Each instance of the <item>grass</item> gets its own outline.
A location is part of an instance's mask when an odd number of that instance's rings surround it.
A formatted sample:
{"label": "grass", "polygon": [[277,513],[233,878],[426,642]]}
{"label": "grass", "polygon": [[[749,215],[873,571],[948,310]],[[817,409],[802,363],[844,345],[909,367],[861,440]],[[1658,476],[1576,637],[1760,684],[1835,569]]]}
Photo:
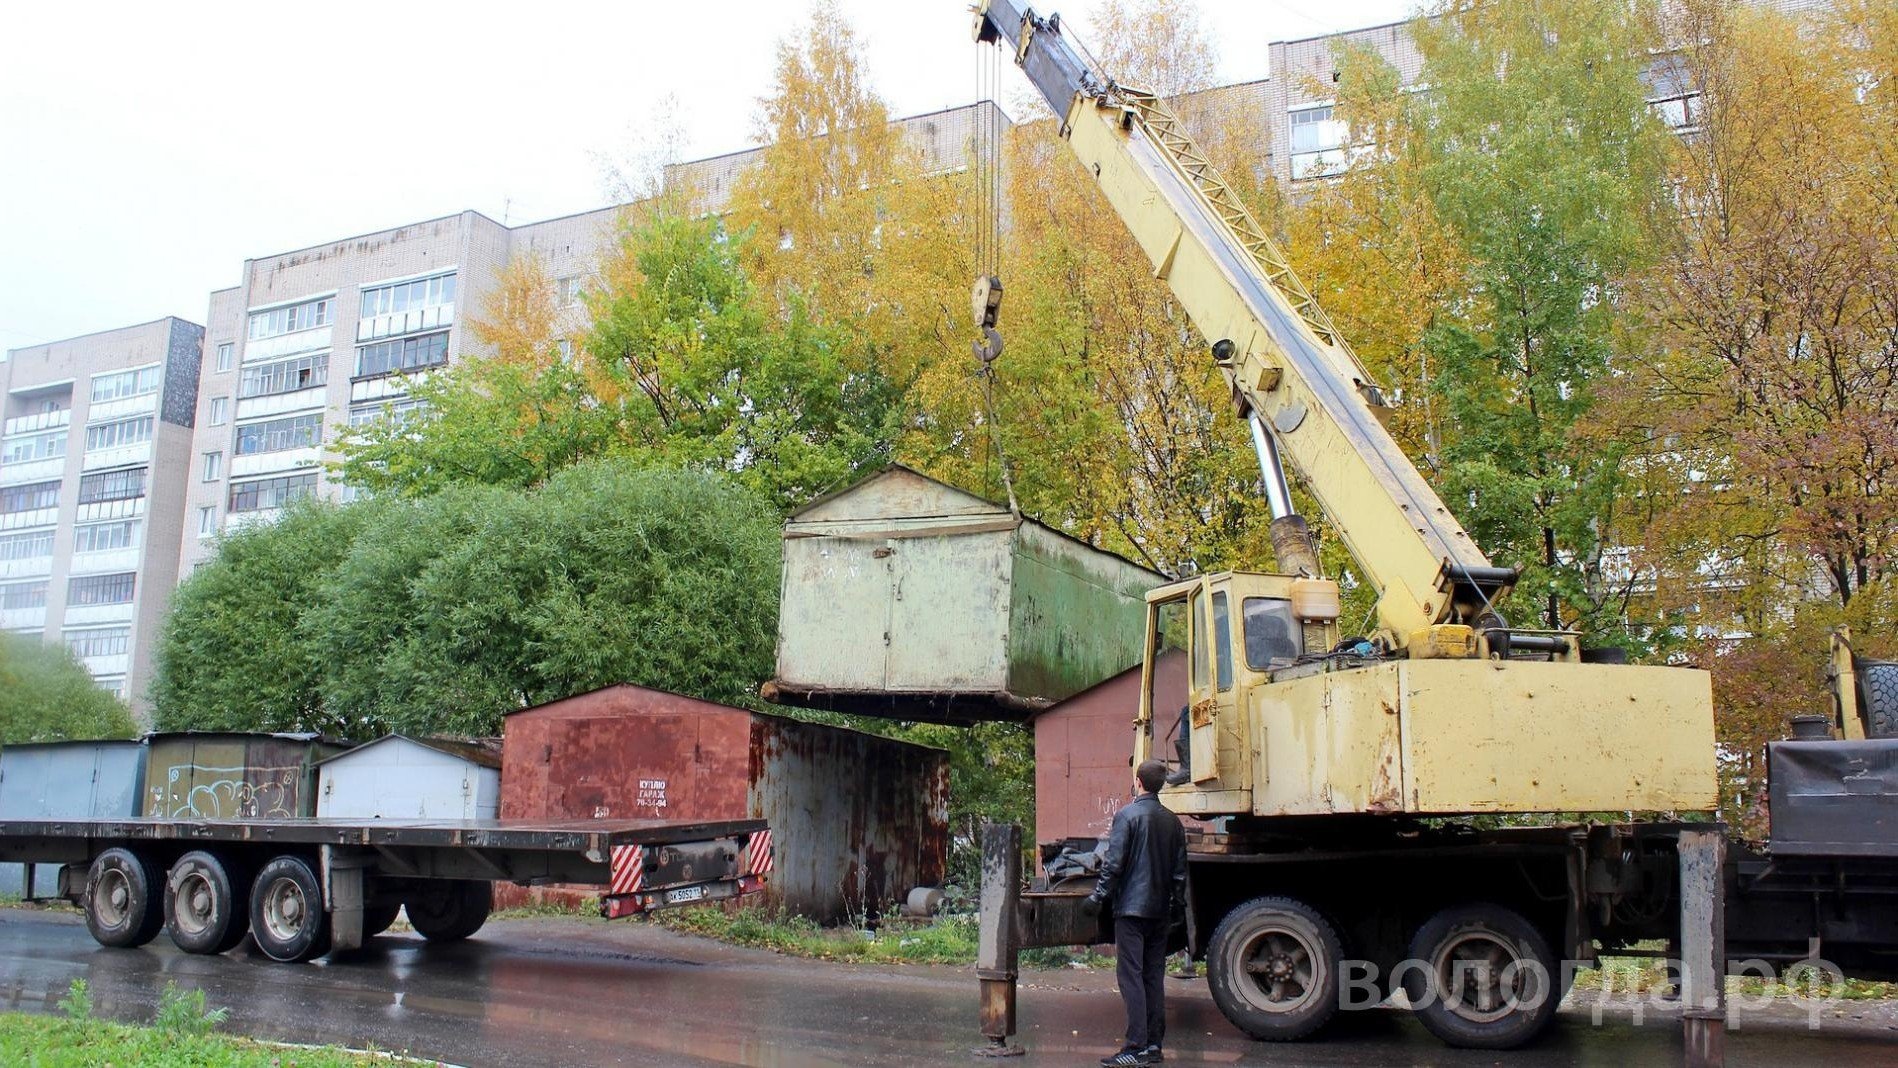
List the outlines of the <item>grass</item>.
{"label": "grass", "polygon": [[[1817,972],[1790,972],[1773,982],[1752,976],[1728,976],[1726,983],[1728,994],[1752,997],[1840,999],[1850,1001],[1898,999],[1898,983],[1844,979],[1842,986],[1835,988],[1836,978]],[[1577,971],[1574,987],[1579,991],[1601,991],[1605,989],[1620,995],[1659,993],[1671,986],[1665,963],[1656,958],[1604,955],[1599,959],[1599,967]]]}
{"label": "grass", "polygon": [[97,1065],[137,1065],[155,1068],[356,1068],[389,1063],[390,1058],[372,1053],[288,1047],[214,1033],[225,1018],[226,1009],[206,1009],[202,990],[182,991],[168,981],[152,1026],[133,1026],[94,1019],[90,991],[84,980],[76,980],[58,1006],[65,1018],[21,1013],[0,1013],[0,1064],[25,1068],[90,1068]]}
{"label": "grass", "polygon": [[[655,912],[654,921],[667,928],[741,946],[765,949],[791,956],[852,963],[970,965],[976,960],[978,924],[972,915],[940,916],[929,920],[888,918],[873,932],[853,926],[828,928],[796,915],[775,915],[755,907],[732,910],[712,906]],[[1091,967],[1112,961],[1089,950],[1041,949],[1023,951],[1020,962],[1026,967],[1057,968],[1077,965]]]}

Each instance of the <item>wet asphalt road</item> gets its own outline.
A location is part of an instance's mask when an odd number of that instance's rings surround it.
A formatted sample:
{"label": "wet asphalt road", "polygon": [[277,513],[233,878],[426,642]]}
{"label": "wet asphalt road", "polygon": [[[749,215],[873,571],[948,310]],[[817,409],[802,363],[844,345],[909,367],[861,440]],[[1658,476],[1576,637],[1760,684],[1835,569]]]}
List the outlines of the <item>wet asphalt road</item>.
{"label": "wet asphalt road", "polygon": [[[884,968],[804,961],[707,942],[640,923],[537,919],[496,922],[460,946],[431,947],[412,935],[388,934],[348,960],[300,966],[275,965],[246,946],[221,957],[184,956],[163,937],[141,950],[107,950],[93,944],[76,914],[0,908],[0,1008],[51,1013],[73,978],[86,978],[102,1016],[149,1021],[166,980],[205,991],[209,1004],[231,1009],[224,1030],[295,1043],[371,1045],[467,1065],[820,1065],[981,1064],[967,1055],[976,1042],[974,980],[967,969],[924,967]],[[1679,1063],[1679,1023],[1651,1015],[1638,1028],[1621,1012],[1595,1027],[1584,1012],[1566,1010],[1552,1037],[1531,1050],[1501,1055],[1450,1051],[1400,1013],[1355,1013],[1323,1041],[1274,1047],[1245,1040],[1220,1017],[1200,981],[1169,981],[1169,1063],[1187,1064],[1359,1066],[1374,1065],[1639,1066]],[[1729,1036],[1729,1064],[1780,1067],[1818,1063],[1834,1068],[1898,1064],[1898,1005],[1843,1006],[1823,1015],[1819,1032],[1808,1032],[1803,1014],[1771,1010]],[[1019,1019],[1028,1056],[1002,1065],[1086,1065],[1110,1050],[1121,1019],[1110,973],[1095,971],[1025,972]]]}

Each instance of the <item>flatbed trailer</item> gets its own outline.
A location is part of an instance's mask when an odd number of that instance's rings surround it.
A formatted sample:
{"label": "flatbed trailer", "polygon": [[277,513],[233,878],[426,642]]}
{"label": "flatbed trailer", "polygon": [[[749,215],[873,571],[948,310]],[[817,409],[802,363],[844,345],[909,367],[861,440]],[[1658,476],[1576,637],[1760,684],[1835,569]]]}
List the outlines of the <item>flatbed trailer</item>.
{"label": "flatbed trailer", "polygon": [[84,908],[89,931],[100,944],[113,947],[142,946],[167,929],[180,950],[216,954],[235,947],[249,933],[265,956],[292,963],[354,948],[389,927],[403,908],[416,931],[432,941],[458,941],[478,931],[491,911],[493,882],[584,884],[601,887],[603,915],[617,917],[689,903],[729,899],[761,890],[773,863],[770,831],[763,820],[452,821],[312,818],[227,820],[128,818],[120,819],[0,820],[0,862],[60,863],[59,895]]}

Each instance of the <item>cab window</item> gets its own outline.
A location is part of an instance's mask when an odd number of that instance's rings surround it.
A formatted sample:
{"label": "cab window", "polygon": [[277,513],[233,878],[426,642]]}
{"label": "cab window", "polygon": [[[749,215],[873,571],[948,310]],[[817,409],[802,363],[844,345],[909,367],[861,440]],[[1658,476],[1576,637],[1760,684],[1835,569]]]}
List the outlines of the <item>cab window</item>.
{"label": "cab window", "polygon": [[1191,685],[1194,693],[1201,693],[1206,689],[1208,674],[1207,640],[1203,593],[1195,590],[1190,603],[1190,615],[1194,632],[1191,643],[1192,663]]}
{"label": "cab window", "polygon": [[1213,650],[1216,684],[1217,689],[1222,692],[1231,689],[1233,682],[1233,654],[1231,636],[1231,625],[1227,592],[1219,591],[1212,594],[1213,631]]}
{"label": "cab window", "polygon": [[1249,597],[1243,600],[1244,642],[1248,666],[1259,672],[1287,666],[1298,658],[1303,651],[1299,628],[1288,600],[1275,598]]}

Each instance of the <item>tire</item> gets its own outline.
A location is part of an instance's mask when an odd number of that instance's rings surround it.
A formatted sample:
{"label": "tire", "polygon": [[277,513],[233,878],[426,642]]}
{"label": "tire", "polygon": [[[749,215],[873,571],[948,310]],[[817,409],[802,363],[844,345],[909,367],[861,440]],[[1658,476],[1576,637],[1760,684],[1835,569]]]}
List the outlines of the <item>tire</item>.
{"label": "tire", "polygon": [[402,907],[400,903],[385,905],[372,905],[364,908],[362,924],[362,937],[366,939],[385,933],[394,923],[398,917]]}
{"label": "tire", "polygon": [[260,951],[273,960],[284,962],[302,962],[320,956],[329,950],[329,919],[324,904],[320,882],[308,862],[301,857],[285,855],[273,859],[261,869],[253,883],[250,898],[251,933]]}
{"label": "tire", "polygon": [[468,938],[483,926],[492,909],[492,885],[484,881],[460,880],[436,881],[411,895],[405,902],[408,918],[414,929],[430,942],[452,942]]}
{"label": "tire", "polygon": [[160,869],[148,859],[124,847],[113,847],[99,854],[88,869],[84,898],[87,929],[94,939],[103,946],[125,948],[145,945],[158,935],[165,922],[163,882]]}
{"label": "tire", "polygon": [[1252,1038],[1269,1041],[1293,1041],[1312,1035],[1332,1018],[1339,1006],[1341,942],[1334,928],[1318,911],[1296,899],[1272,896],[1253,899],[1230,912],[1215,929],[1207,953],[1207,980],[1215,1002],[1229,1021]]}
{"label": "tire", "polygon": [[1864,726],[1867,737],[1874,738],[1898,737],[1898,663],[1861,661],[1857,669],[1863,705]]}
{"label": "tire", "polygon": [[1425,922],[1410,942],[1409,958],[1425,965],[1406,968],[1402,986],[1421,1024],[1451,1047],[1493,1050],[1515,1049],[1535,1039],[1553,1022],[1561,995],[1559,966],[1542,934],[1517,912],[1496,904],[1480,903],[1445,908]]}
{"label": "tire", "polygon": [[178,859],[166,877],[164,893],[164,913],[173,943],[187,954],[219,954],[239,945],[250,928],[249,903],[251,886],[246,872],[236,871],[221,858],[211,852],[193,851]]}

